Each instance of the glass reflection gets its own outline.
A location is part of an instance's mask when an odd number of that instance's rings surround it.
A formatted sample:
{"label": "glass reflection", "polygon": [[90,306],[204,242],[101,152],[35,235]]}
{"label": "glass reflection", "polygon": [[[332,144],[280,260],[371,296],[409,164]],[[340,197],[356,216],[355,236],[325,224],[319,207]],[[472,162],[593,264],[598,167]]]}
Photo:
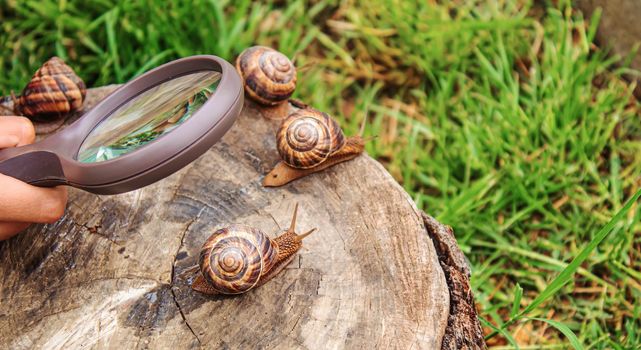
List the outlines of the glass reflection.
{"label": "glass reflection", "polygon": [[81,162],[87,163],[107,161],[133,151],[171,131],[193,115],[208,99],[215,90],[220,80],[220,73],[215,71],[203,71],[178,77],[158,85],[142,93],[120,107],[94,129],[83,143],[79,151],[77,159]]}

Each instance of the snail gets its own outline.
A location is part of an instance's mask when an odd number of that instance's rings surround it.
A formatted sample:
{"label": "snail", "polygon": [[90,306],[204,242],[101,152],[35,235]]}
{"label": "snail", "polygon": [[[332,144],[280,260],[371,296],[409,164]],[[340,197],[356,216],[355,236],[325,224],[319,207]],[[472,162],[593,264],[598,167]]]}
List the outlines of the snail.
{"label": "snail", "polygon": [[192,284],[192,289],[209,295],[226,294],[241,294],[264,284],[275,276],[294,259],[296,253],[302,246],[302,240],[317,229],[315,228],[303,234],[296,234],[295,229],[298,206],[296,204],[290,227],[281,235],[272,239],[258,229],[245,225],[236,224],[218,230],[209,237],[202,247],[199,258],[200,273]]}
{"label": "snail", "polygon": [[338,123],[327,114],[307,106],[291,114],[283,121],[277,133],[277,149],[282,161],[264,178],[263,185],[267,187],[281,186],[294,180],[322,170],[337,164],[354,158],[364,151],[364,140],[361,136],[345,137]]}
{"label": "snail", "polygon": [[296,69],[292,62],[283,54],[273,49],[262,46],[253,46],[243,51],[236,60],[236,68],[243,80],[245,90],[247,94],[251,99],[264,107],[262,110],[264,116],[270,119],[284,119],[288,114],[289,110],[288,101],[296,87]]}
{"label": "snail", "polygon": [[84,82],[75,73],[72,68],[65,64],[63,60],[54,56],[46,62],[36,71],[31,80],[24,89],[20,97],[14,98],[14,109],[16,113],[23,115],[35,120],[42,121],[52,121],[81,108],[86,94],[86,88]]}

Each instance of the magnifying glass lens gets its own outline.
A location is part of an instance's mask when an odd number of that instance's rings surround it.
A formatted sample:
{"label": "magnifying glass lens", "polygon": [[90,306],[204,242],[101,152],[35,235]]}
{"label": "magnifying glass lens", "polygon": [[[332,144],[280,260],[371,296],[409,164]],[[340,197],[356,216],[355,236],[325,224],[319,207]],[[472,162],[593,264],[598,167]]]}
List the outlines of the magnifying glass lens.
{"label": "magnifying glass lens", "polygon": [[170,132],[194,114],[208,99],[216,89],[221,77],[221,73],[216,71],[202,71],[181,76],[155,86],[138,95],[117,109],[100,123],[87,137],[82,144],[77,156],[77,160],[84,163],[90,163],[106,161],[133,151],[149,143]]}

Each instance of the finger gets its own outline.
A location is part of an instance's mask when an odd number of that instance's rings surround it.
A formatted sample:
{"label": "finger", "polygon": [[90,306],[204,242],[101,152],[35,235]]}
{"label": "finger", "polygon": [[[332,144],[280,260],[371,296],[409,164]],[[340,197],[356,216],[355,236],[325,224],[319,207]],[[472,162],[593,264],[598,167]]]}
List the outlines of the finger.
{"label": "finger", "polygon": [[44,188],[32,186],[16,179],[5,175],[0,174],[0,188],[2,192],[0,196],[0,221],[9,222],[52,223],[58,220],[64,213],[66,207],[67,197],[67,191],[65,187]]}
{"label": "finger", "polygon": [[24,117],[14,116],[7,116],[5,117],[0,117],[0,136],[14,136],[18,138],[18,143],[14,146],[21,146],[33,143],[35,139],[35,130],[33,125],[30,120]]}
{"label": "finger", "polygon": [[27,228],[31,224],[20,222],[0,222],[0,241],[5,240],[21,232]]}
{"label": "finger", "polygon": [[4,148],[15,147],[17,146],[20,140],[17,136],[13,135],[4,135],[0,134],[0,149]]}

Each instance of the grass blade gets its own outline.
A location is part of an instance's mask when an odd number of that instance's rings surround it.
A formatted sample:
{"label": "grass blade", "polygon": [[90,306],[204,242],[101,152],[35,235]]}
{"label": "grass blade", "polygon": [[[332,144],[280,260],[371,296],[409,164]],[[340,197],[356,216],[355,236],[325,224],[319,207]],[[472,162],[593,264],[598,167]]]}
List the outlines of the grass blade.
{"label": "grass blade", "polygon": [[554,320],[542,318],[528,318],[531,320],[536,320],[541,321],[547,323],[555,328],[563,334],[564,334],[574,348],[576,350],[583,350],[584,348],[580,341],[574,333],[569,327],[564,324]]}
{"label": "grass blade", "polygon": [[526,307],[519,315],[522,316],[529,313],[553,295],[568,282],[583,262],[587,259],[590,254],[609,234],[619,222],[623,220],[625,216],[641,195],[641,190],[638,190],[625,205],[595,236],[588,244],[556,278],[533,300],[531,304]]}
{"label": "grass blade", "polygon": [[479,319],[483,325],[493,329],[496,333],[500,333],[516,350],[520,349],[519,348],[518,344],[515,340],[510,334],[510,333],[503,329],[495,326],[490,322],[481,316],[479,316]]}
{"label": "grass blade", "polygon": [[514,289],[514,298],[510,315],[510,318],[512,318],[516,315],[517,315],[520,308],[520,302],[522,298],[523,290],[523,288],[517,283]]}
{"label": "grass blade", "polygon": [[[517,315],[501,325],[499,329],[503,330],[508,326],[514,323],[535,309],[544,302],[551,297],[561,288],[567,283],[594,249],[604,240],[619,222],[623,220],[627,213],[641,196],[641,188],[628,201],[605,226],[603,226],[591,241],[581,251],[572,261],[525,309]],[[501,331],[496,330],[485,338],[490,339]]]}

